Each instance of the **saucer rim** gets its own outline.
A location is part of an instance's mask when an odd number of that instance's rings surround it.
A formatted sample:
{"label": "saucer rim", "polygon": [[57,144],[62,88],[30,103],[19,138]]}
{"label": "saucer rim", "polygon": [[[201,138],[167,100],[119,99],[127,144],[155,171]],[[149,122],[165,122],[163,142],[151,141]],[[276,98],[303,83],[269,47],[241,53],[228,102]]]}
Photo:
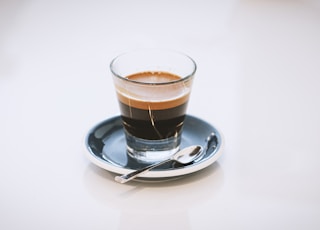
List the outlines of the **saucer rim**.
{"label": "saucer rim", "polygon": [[[220,143],[217,148],[219,148],[213,151],[207,156],[205,160],[194,163],[196,164],[191,164],[185,167],[175,169],[161,170],[152,170],[142,176],[136,178],[139,180],[143,180],[144,178],[149,179],[168,179],[176,177],[180,177],[189,174],[199,171],[209,166],[219,159],[223,152],[224,146],[224,138],[220,130],[219,130],[214,126],[204,120],[194,116],[190,115],[186,115],[186,117],[205,123],[212,127],[215,132],[219,134],[218,136]],[[85,137],[85,145],[86,149],[85,154],[88,159],[94,164],[99,167],[112,173],[119,174],[126,174],[131,172],[136,169],[131,169],[125,168],[107,161],[93,153],[88,143],[88,137],[90,133],[98,127],[105,123],[109,121],[112,122],[118,119],[121,119],[121,116],[114,116],[107,119],[103,120],[99,122],[90,129]]]}

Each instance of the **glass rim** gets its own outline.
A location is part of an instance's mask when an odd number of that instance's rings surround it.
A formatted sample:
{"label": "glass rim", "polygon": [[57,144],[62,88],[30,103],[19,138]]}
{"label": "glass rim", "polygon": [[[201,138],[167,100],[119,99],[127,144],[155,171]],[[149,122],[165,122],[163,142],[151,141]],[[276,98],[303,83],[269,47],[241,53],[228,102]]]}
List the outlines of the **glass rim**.
{"label": "glass rim", "polygon": [[[116,77],[120,79],[131,83],[143,85],[168,85],[177,83],[185,81],[193,77],[194,76],[197,69],[197,65],[195,61],[188,55],[182,52],[173,50],[152,49],[142,49],[140,50],[130,51],[120,54],[111,60],[109,67],[112,74]],[[182,78],[179,78],[181,79],[165,82],[143,82],[130,79],[129,80],[126,76],[122,76],[114,71],[113,65],[114,67],[115,62],[125,55],[133,53],[145,52],[149,52],[151,51],[155,52],[170,53],[177,54],[183,56],[190,61],[193,66],[193,69],[191,73],[185,76],[181,76],[177,74],[174,74]],[[162,71],[154,70],[149,70],[150,72],[154,71],[155,72],[160,72]],[[144,71],[142,72],[148,72],[148,70]],[[164,71],[162,72],[166,72],[168,71]],[[131,73],[134,74],[136,73]],[[173,74],[175,73],[170,73]]]}

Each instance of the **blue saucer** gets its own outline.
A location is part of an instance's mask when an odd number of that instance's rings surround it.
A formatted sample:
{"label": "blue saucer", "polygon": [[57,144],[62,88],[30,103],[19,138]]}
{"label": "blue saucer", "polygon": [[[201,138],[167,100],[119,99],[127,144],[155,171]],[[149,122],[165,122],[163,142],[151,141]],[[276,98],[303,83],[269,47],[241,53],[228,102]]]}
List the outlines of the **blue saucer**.
{"label": "blue saucer", "polygon": [[[86,138],[87,156],[94,164],[104,169],[117,174],[121,174],[128,173],[132,171],[146,166],[146,164],[129,156],[126,151],[126,144],[121,117],[117,116],[104,121],[93,127],[88,133]],[[145,174],[144,174],[142,178],[165,178],[181,176],[198,171],[212,164],[219,158],[222,153],[223,141],[220,132],[214,127],[208,123],[198,118],[188,115],[187,114],[184,124],[181,143],[180,147],[181,149],[191,145],[206,145],[205,139],[212,133],[215,133],[214,140],[214,145],[208,149],[201,159],[188,165],[183,165],[175,163],[168,163]]]}

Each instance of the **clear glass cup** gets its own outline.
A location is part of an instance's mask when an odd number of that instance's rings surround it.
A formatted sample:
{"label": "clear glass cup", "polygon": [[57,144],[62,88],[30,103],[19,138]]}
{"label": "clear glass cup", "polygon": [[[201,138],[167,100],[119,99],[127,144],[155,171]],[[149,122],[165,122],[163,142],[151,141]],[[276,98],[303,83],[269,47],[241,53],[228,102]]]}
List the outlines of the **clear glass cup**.
{"label": "clear glass cup", "polygon": [[183,53],[172,51],[150,49],[130,52],[120,55],[111,61],[110,67],[118,99],[125,133],[127,146],[127,151],[130,156],[138,160],[146,162],[156,162],[168,158],[179,150],[181,139],[181,135],[189,97],[190,96],[194,75],[196,71],[196,65],[195,61]]}

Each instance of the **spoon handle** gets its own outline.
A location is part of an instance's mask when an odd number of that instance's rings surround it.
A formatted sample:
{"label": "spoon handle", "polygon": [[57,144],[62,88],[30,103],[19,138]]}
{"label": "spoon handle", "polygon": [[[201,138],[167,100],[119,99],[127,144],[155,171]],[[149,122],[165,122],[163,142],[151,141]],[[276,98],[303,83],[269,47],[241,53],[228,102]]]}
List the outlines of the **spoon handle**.
{"label": "spoon handle", "polygon": [[172,159],[169,159],[162,161],[158,163],[153,164],[138,170],[134,171],[130,173],[115,177],[115,181],[119,182],[120,183],[125,183],[151,170],[152,169],[164,164],[168,162],[172,161]]}

